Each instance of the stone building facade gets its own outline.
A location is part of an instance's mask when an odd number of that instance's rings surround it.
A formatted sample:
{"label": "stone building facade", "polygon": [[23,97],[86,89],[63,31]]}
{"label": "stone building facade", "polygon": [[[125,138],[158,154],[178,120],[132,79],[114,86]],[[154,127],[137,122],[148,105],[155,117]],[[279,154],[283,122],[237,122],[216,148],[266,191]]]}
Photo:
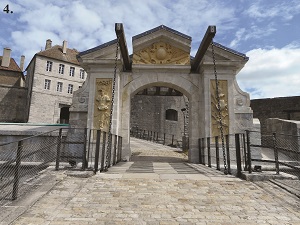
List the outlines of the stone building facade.
{"label": "stone building facade", "polygon": [[47,39],[45,50],[35,54],[35,55],[27,67],[26,86],[29,90],[27,99],[29,107],[28,114],[28,122],[33,123],[69,123],[69,110],[72,100],[73,92],[79,89],[82,85],[86,78],[86,74],[83,69],[79,64],[77,57],[78,53],[77,50],[67,48],[67,41],[64,41],[62,46],[58,45],[52,46],[52,41]]}
{"label": "stone building facade", "polygon": [[0,56],[0,122],[25,122],[26,118],[27,104],[26,106],[27,88],[23,88],[24,80],[24,76],[22,71],[23,69],[24,61],[25,57],[23,56],[21,57],[20,68],[17,64],[13,58],[11,58],[11,49],[5,47],[3,51],[3,56]]}

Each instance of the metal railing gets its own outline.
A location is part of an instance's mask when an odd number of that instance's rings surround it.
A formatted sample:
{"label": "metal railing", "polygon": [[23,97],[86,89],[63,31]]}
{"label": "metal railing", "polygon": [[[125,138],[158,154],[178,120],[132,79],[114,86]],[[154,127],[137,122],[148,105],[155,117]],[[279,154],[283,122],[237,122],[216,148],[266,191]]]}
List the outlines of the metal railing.
{"label": "metal railing", "polygon": [[133,137],[145,140],[150,141],[161,144],[171,146],[169,147],[174,147],[181,148],[182,146],[182,139],[178,139],[174,134],[170,134],[153,131],[136,128],[130,130],[130,135]]}
{"label": "metal railing", "polygon": [[[273,171],[277,174],[280,174],[281,172],[295,176],[300,178],[300,136],[295,135],[281,134],[276,133],[268,134],[262,134],[262,135],[258,132],[250,131],[246,131],[247,141],[246,139],[248,160],[247,161],[247,169],[250,173],[257,170],[262,171],[264,170]],[[257,151],[261,152],[261,157],[256,157],[252,155]],[[258,139],[262,141],[254,141]],[[254,166],[251,164],[255,164]]]}
{"label": "metal railing", "polygon": [[57,136],[58,130],[56,130],[21,139],[20,140],[7,143],[0,144],[0,177],[1,181],[0,186],[0,202],[4,200],[15,200],[20,195],[21,195],[31,188],[35,181],[33,178],[40,172],[49,166],[53,162],[55,161],[56,154],[55,154],[58,141]]}
{"label": "metal railing", "polygon": [[[121,160],[122,150],[122,137],[114,135],[107,135],[107,133],[99,130],[89,130],[85,128],[81,129],[65,128],[61,128],[56,130],[21,139],[17,141],[0,144],[0,203],[9,200],[15,200],[19,196],[24,195],[38,180],[39,173],[51,165],[56,170],[60,169],[93,170],[95,174],[98,171],[102,172],[104,169],[116,164]],[[107,141],[109,137],[112,142],[111,148],[108,150]]]}
{"label": "metal railing", "polygon": [[[222,148],[221,140],[220,136],[201,138],[199,140],[199,160],[200,164],[207,165],[208,167],[215,168],[218,170],[223,171],[227,174],[234,174],[240,177],[242,171],[242,167],[246,165],[245,158],[245,134],[230,134],[225,136],[225,147],[224,151]],[[224,160],[224,155],[226,156]],[[222,153],[225,151],[225,154]]]}

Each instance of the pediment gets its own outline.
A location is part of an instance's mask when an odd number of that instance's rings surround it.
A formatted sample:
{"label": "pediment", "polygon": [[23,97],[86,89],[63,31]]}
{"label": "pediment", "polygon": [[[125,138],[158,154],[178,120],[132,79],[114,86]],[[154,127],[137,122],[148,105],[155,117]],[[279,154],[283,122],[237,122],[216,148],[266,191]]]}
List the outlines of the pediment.
{"label": "pediment", "polygon": [[189,65],[190,63],[191,37],[174,30],[163,25],[155,28],[138,35],[137,35],[132,38],[133,42],[133,64],[166,64],[185,65]]}
{"label": "pediment", "polygon": [[133,56],[132,63],[135,64],[166,64],[185,65],[189,65],[190,63],[190,53],[181,49],[178,48],[168,43],[160,41],[161,42],[155,42],[150,45],[140,50],[134,51]]}

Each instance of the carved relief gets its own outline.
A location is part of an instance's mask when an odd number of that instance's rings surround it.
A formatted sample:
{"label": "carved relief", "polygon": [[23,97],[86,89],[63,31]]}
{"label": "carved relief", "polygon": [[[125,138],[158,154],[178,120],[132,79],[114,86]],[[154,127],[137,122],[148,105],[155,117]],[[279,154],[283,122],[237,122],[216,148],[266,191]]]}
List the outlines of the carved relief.
{"label": "carved relief", "polygon": [[[227,81],[225,80],[220,80],[218,81],[220,104],[221,118],[223,126],[223,133],[228,135],[229,131],[229,123],[228,102],[228,88]],[[220,131],[219,113],[218,108],[218,103],[216,95],[216,85],[215,80],[211,80],[210,84],[211,90],[211,122],[212,136],[217,136],[221,134]]]}
{"label": "carved relief", "polygon": [[97,78],[96,80],[96,84],[94,106],[94,128],[96,129],[100,129],[106,131],[108,131],[110,119],[111,102],[112,94],[112,79],[102,78]]}
{"label": "carved relief", "polygon": [[150,46],[134,53],[133,56],[133,64],[172,64],[185,65],[189,65],[190,63],[190,57],[189,53],[163,42],[157,42],[155,43],[154,43]]}

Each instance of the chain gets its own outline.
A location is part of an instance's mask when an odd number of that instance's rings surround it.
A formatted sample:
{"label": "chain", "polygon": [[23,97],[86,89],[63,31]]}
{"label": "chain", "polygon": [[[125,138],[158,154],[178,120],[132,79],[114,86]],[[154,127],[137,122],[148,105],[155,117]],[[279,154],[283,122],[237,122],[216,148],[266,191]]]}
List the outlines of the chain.
{"label": "chain", "polygon": [[116,50],[115,60],[114,73],[113,81],[112,92],[111,106],[110,113],[109,129],[108,134],[108,141],[107,145],[106,158],[105,164],[104,171],[107,171],[109,166],[109,163],[111,155],[112,139],[112,135],[111,131],[112,127],[113,111],[114,100],[115,92],[116,77],[117,71],[118,52],[119,50],[119,36],[117,37]]}
{"label": "chain", "polygon": [[219,90],[219,86],[217,74],[216,64],[214,48],[214,44],[213,42],[211,43],[212,49],[212,54],[214,67],[214,71],[216,87],[216,91],[217,105],[218,115],[219,119],[220,129],[222,144],[223,155],[224,165],[224,173],[226,174],[228,173],[227,169],[226,156],[225,145],[224,136],[223,127],[221,111],[220,102]]}

